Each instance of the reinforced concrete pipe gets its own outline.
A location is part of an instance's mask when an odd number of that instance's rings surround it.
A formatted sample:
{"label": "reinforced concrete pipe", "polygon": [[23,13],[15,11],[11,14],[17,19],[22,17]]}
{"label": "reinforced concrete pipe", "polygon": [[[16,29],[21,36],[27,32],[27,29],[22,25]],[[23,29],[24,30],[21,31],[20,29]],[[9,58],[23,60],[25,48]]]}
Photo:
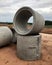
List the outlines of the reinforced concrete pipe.
{"label": "reinforced concrete pipe", "polygon": [[17,38],[17,56],[22,59],[25,60],[33,60],[40,59],[41,55],[41,35],[37,34],[39,35],[30,35],[24,36],[18,35]]}
{"label": "reinforced concrete pipe", "polygon": [[0,47],[1,47],[8,44],[12,41],[13,36],[12,32],[8,27],[2,26],[0,28]]}
{"label": "reinforced concrete pipe", "polygon": [[[13,22],[14,26],[15,29],[18,34],[22,35],[35,34],[39,33],[43,28],[45,23],[43,16],[36,12],[33,8],[27,7],[23,7],[19,9],[16,13],[14,17],[14,18]],[[27,26],[28,24],[27,23],[30,17],[32,17],[33,15],[33,21],[32,25],[30,29],[29,30]]]}

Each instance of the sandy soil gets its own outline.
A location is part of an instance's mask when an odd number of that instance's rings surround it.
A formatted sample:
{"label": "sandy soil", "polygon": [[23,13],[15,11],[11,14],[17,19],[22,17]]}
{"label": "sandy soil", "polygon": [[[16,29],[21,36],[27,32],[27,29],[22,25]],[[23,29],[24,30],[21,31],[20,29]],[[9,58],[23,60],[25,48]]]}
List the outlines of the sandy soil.
{"label": "sandy soil", "polygon": [[12,44],[8,46],[1,48],[0,49],[0,65],[52,65],[52,34],[48,34],[40,33],[42,37],[42,42],[41,40],[42,46],[42,58],[40,60],[32,61],[24,61],[20,59],[16,56],[16,44]]}

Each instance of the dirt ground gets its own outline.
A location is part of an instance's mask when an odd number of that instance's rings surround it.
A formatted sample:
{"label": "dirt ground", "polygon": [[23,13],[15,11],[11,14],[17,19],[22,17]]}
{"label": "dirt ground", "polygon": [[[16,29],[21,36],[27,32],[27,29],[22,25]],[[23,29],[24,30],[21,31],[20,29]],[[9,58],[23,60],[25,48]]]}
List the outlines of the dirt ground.
{"label": "dirt ground", "polygon": [[42,37],[41,39],[42,49],[42,56],[40,60],[32,61],[26,61],[19,59],[16,55],[16,44],[14,44],[10,43],[12,44],[2,48],[0,48],[0,65],[52,65],[52,34],[50,34],[40,33]]}
{"label": "dirt ground", "polygon": [[41,32],[45,33],[52,34],[52,28],[44,28]]}

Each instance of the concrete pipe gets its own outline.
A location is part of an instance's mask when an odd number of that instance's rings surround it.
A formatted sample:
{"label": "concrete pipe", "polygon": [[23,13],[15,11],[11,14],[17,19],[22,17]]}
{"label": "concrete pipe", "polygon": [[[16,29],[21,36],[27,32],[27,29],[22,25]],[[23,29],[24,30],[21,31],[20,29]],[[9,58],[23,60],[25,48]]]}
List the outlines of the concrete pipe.
{"label": "concrete pipe", "polygon": [[17,43],[17,33],[15,32],[13,36],[13,43]]}
{"label": "concrete pipe", "polygon": [[10,44],[10,43],[12,40],[13,36],[12,32],[8,27],[2,26],[0,28],[0,47],[4,46],[5,45]]}
{"label": "concrete pipe", "polygon": [[[14,26],[15,29],[18,34],[22,35],[35,34],[39,33],[43,28],[45,23],[43,16],[42,16],[38,13],[32,8],[28,7],[23,7],[19,9],[16,13],[14,17],[14,18],[13,22]],[[28,21],[30,17],[32,17],[33,15],[33,21],[32,25],[30,29],[28,27]]]}
{"label": "concrete pipe", "polygon": [[25,60],[36,60],[41,58],[41,36],[40,35],[36,35],[26,36],[22,36],[18,35],[17,38],[17,56],[22,59]]}
{"label": "concrete pipe", "polygon": [[15,30],[13,29],[15,28],[11,28],[11,30],[13,34],[13,38],[12,42],[15,43],[17,43],[17,34]]}

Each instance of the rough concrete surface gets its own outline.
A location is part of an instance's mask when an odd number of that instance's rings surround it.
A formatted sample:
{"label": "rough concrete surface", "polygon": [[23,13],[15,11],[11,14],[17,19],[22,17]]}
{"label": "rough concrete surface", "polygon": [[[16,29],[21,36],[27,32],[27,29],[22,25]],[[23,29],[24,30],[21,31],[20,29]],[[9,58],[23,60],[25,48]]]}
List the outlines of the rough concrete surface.
{"label": "rough concrete surface", "polygon": [[9,42],[12,42],[13,35],[11,30],[9,30],[11,29],[6,26],[0,26],[0,47],[6,45],[11,43]]}
{"label": "rough concrete surface", "polygon": [[16,54],[16,44],[14,44],[7,46],[3,48],[0,48],[0,65],[52,65],[52,34],[45,34],[41,33],[42,37],[41,44],[42,42],[42,58],[40,60],[32,61],[24,61],[18,58]]}
{"label": "rough concrete surface", "polygon": [[[42,15],[35,11],[33,8],[29,7],[23,7],[19,9],[16,13],[14,17],[13,23],[14,25],[15,30],[18,34],[22,35],[35,34],[39,33],[44,27],[45,23],[45,21]],[[30,17],[33,17],[33,22],[31,28],[32,29],[28,29],[27,24],[28,26],[28,21]]]}
{"label": "rough concrete surface", "polygon": [[36,60],[41,58],[41,35],[37,34],[39,35],[35,35],[23,36],[17,35],[17,56],[22,59],[25,60]]}

